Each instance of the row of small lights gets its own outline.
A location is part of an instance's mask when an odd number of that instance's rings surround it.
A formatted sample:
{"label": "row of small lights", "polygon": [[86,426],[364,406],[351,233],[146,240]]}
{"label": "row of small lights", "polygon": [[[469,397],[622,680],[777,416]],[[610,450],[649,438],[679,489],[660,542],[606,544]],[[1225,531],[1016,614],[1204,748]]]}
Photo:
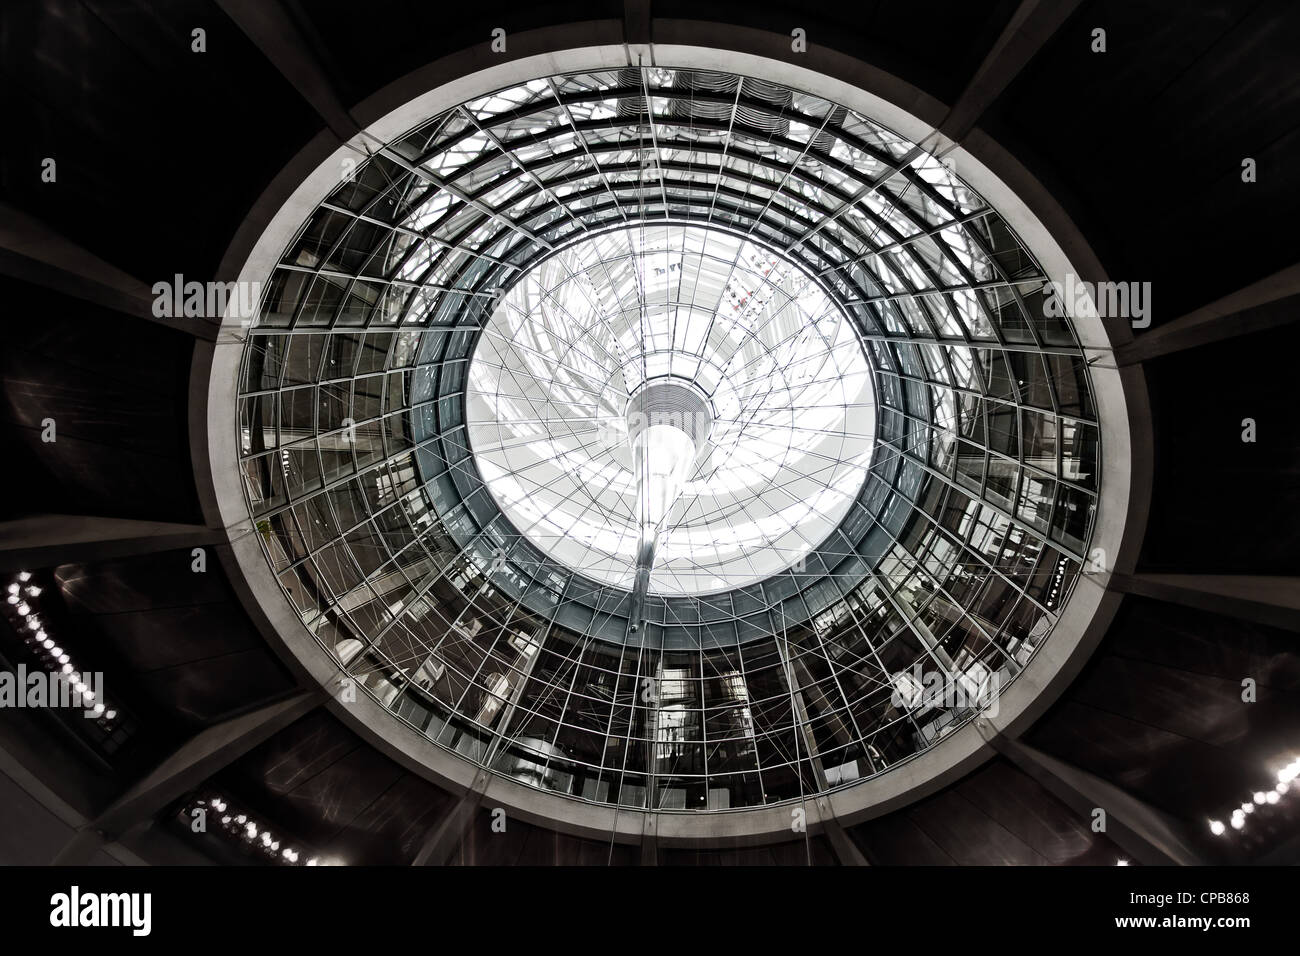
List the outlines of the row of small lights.
{"label": "row of small lights", "polygon": [[[1230,825],[1232,829],[1241,830],[1245,827],[1246,819],[1258,807],[1278,804],[1283,796],[1289,793],[1293,783],[1300,775],[1300,756],[1277,772],[1277,784],[1271,791],[1256,791],[1250,800],[1233,810],[1228,826],[1218,819],[1211,819],[1208,826],[1214,836],[1223,836]],[[1130,862],[1124,858],[1116,861],[1116,866],[1128,866]]]}
{"label": "row of small lights", "polygon": [[1066,559],[1063,557],[1058,560],[1058,564],[1052,584],[1050,595],[1045,603],[1048,609],[1052,608],[1058,599],[1058,594],[1063,582],[1063,578],[1066,568]]}
{"label": "row of small lights", "polygon": [[1229,826],[1236,830],[1242,830],[1245,826],[1247,817],[1259,807],[1278,804],[1282,798],[1292,789],[1292,784],[1300,774],[1300,756],[1277,772],[1277,784],[1272,790],[1255,792],[1250,800],[1233,810],[1228,826],[1218,819],[1209,820],[1209,829],[1214,836],[1224,836]]}
{"label": "row of small lights", "polygon": [[[72,665],[69,655],[47,633],[33,605],[34,600],[42,593],[42,589],[31,583],[31,572],[23,571],[8,585],[6,600],[23,621],[19,632],[25,631],[24,640],[50,671],[57,671],[63,674],[85,701],[94,701],[94,693],[81,679],[79,671]],[[107,708],[105,701],[96,701],[92,709],[95,715],[106,724],[116,719],[117,711]]]}
{"label": "row of small lights", "polygon": [[260,825],[245,812],[236,813],[225,799],[215,795],[210,800],[198,799],[184,812],[187,819],[191,816],[191,811],[196,808],[206,809],[210,807],[215,813],[223,831],[227,834],[243,841],[275,862],[284,865],[302,865],[306,866],[337,865],[337,861],[322,860],[314,856],[301,862],[304,851],[294,847],[286,846],[265,827]]}
{"label": "row of small lights", "polygon": [[[69,655],[49,637],[31,603],[43,592],[40,587],[31,583],[32,573],[23,571],[8,585],[6,600],[23,621],[26,641],[53,671],[56,667],[69,680],[84,700],[93,701],[94,693],[80,678],[70,661]],[[291,847],[281,848],[281,842],[245,814],[232,815],[226,801],[215,796],[210,802],[211,809],[222,814],[219,821],[227,832],[237,834],[281,863],[298,865],[302,851]],[[107,708],[103,700],[94,703],[93,710],[105,723],[116,719],[116,711]],[[302,865],[311,866],[323,865],[318,858],[312,856]],[[207,807],[209,801],[199,800],[194,806]]]}

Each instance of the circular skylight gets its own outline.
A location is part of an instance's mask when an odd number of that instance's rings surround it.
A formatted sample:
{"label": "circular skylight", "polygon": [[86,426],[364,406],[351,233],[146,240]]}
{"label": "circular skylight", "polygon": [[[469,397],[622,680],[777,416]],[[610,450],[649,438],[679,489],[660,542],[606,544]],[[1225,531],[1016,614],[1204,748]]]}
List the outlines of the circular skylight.
{"label": "circular skylight", "polygon": [[[693,388],[707,400],[706,424],[702,445],[689,460],[685,480],[660,520],[648,593],[697,594],[743,587],[795,565],[837,527],[861,488],[870,461],[874,423],[870,373],[862,348],[846,316],[806,272],[775,252],[717,228],[656,224],[611,231],[574,243],[538,265],[502,296],[479,340],[469,371],[467,406],[470,440],[482,477],[510,521],[549,557],[599,582],[632,590],[638,565],[639,483],[628,421],[629,400],[649,383],[671,382]],[[650,457],[666,461],[670,451],[656,447]]]}
{"label": "circular skylight", "polygon": [[1043,307],[1047,276],[1007,219],[948,165],[862,108],[761,79],[694,68],[626,67],[543,76],[420,115],[399,135],[372,136],[354,174],[304,205],[287,205],[275,232],[282,245],[253,325],[217,348],[241,350],[232,416],[247,515],[257,531],[234,546],[263,550],[260,573],[285,593],[303,629],[372,701],[447,757],[573,800],[635,810],[735,810],[803,799],[885,773],[940,743],[1029,667],[1052,636],[1089,558],[1100,491],[1101,420],[1086,356],[1070,319]]}

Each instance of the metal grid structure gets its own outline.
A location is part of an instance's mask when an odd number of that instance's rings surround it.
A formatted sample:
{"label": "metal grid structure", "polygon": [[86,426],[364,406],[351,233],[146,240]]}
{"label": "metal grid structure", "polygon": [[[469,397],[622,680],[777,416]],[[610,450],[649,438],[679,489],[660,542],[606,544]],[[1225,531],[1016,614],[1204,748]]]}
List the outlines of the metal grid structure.
{"label": "metal grid structure", "polygon": [[[284,253],[247,341],[240,383],[240,450],[249,508],[269,561],[305,625],[374,698],[439,744],[497,772],[576,799],[658,810],[726,810],[799,799],[883,772],[933,745],[974,713],[984,691],[1012,680],[1050,633],[1086,556],[1096,500],[1099,432],[1084,359],[1068,321],[1043,309],[1044,275],[999,214],[934,157],[870,119],[826,100],[749,77],[651,68],[542,78],[459,106],[375,150],[312,214]],[[806,314],[831,317],[865,359],[874,407],[869,466],[824,532],[800,520],[805,544],[786,552],[757,545],[737,586],[664,580],[645,601],[643,628],[628,629],[630,594],[606,564],[538,545],[486,483],[519,469],[490,464],[489,441],[470,435],[491,409],[476,407],[470,361],[486,347],[484,369],[511,367],[484,332],[514,317],[554,331],[553,316],[519,303],[579,276],[582,257],[621,244],[620,267],[642,275],[648,235],[661,247],[762,256],[829,301]],[[730,295],[761,296],[764,279],[741,267]],[[921,692],[938,674],[943,693]]]}

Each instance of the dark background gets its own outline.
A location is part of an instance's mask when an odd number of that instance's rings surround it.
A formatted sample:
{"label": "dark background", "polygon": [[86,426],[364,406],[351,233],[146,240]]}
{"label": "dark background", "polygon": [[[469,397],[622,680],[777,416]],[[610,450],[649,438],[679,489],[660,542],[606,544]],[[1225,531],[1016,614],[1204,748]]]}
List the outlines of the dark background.
{"label": "dark background", "polygon": [[[236,231],[274,176],[315,137],[332,135],[321,115],[218,3],[199,0],[6,0],[0,13],[0,195],[5,239],[0,258],[3,521],[50,514],[202,524],[187,421],[193,336],[81,296],[33,264],[25,216],[147,286],[176,274],[215,277]],[[979,118],[979,127],[1025,165],[1073,218],[1113,279],[1153,282],[1154,328],[1300,261],[1300,8],[1290,2],[1103,2],[1084,0]],[[74,832],[182,742],[209,726],[292,693],[296,677],[274,657],[213,560],[206,575],[189,574],[189,549],[115,559],[66,561],[36,571],[48,617],[69,648],[113,674],[135,729],[108,752],[46,714],[0,713],[0,863],[48,863]],[[1204,821],[1268,783],[1265,764],[1300,741],[1300,645],[1294,626],[1276,627],[1145,597],[1128,597],[1087,670],[1025,738],[1032,746],[1127,792],[1183,827],[1208,860],[1226,859]],[[1137,573],[1294,576],[1300,573],[1300,438],[1295,401],[1300,327],[1290,321],[1143,362],[1153,412],[1154,487]],[[290,838],[357,863],[408,863],[455,799],[367,746],[325,709],[316,709],[219,771],[207,785],[237,798]],[[1126,853],[1008,759],[997,757],[962,781],[907,808],[847,831],[871,864],[1113,863]],[[293,27],[292,49],[306,52],[345,109],[427,62],[485,41],[495,26],[512,34],[568,21],[624,22],[622,3],[267,2]],[[814,8],[810,4],[653,0],[651,17],[808,32],[809,41],[875,64],[949,105],[957,100],[1018,8],[1016,2],[866,2]],[[480,863],[635,862],[638,851],[513,823],[506,838],[488,834],[486,817],[467,830],[454,859]],[[249,862],[213,836],[201,841],[174,824],[175,803],[131,850],[154,862]],[[836,862],[830,843],[822,836],[758,849],[659,850],[659,863]],[[1296,862],[1300,821],[1290,816],[1242,841],[1238,860]],[[1259,680],[1260,703],[1240,704],[1241,676]],[[40,162],[57,158],[57,184],[41,183]],[[1242,418],[1257,420],[1258,442],[1240,442]],[[1257,159],[1258,182],[1241,182],[1241,159]],[[207,30],[207,53],[190,52],[192,28]],[[58,420],[58,442],[39,440],[44,417]],[[1089,51],[1094,27],[1107,29],[1107,53]],[[35,796],[42,785],[61,799],[62,810]],[[100,849],[95,862],[120,862]]]}

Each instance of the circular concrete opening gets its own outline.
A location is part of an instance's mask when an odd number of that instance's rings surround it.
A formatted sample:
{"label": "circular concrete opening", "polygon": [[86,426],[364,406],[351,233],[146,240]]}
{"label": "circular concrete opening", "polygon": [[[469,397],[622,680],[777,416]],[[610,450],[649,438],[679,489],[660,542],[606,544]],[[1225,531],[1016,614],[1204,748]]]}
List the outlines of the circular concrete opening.
{"label": "circular concrete opening", "polygon": [[[637,840],[649,810],[662,840],[788,838],[791,802],[817,819],[875,814],[950,780],[985,751],[969,719],[988,709],[978,690],[996,684],[998,727],[1042,708],[1086,654],[1112,607],[1085,578],[1090,551],[1120,552],[1129,497],[1126,389],[1115,370],[1089,368],[1087,351],[1110,343],[1099,321],[1046,315],[1041,288],[1073,270],[1057,241],[1012,189],[960,148],[941,161],[917,146],[928,128],[893,104],[832,77],[742,53],[664,46],[652,68],[628,66],[621,48],[574,50],[502,65],[415,97],[309,175],[248,253],[241,278],[264,282],[262,309],[246,336],[215,346],[206,402],[216,503],[227,526],[253,525],[230,544],[247,595],[294,659],[323,684],[352,683],[362,693],[334,709],[389,753],[455,789],[476,785],[512,812],[574,831]],[[623,474],[626,505],[586,506],[582,516],[624,520],[637,539],[626,551],[558,533],[555,553],[527,530],[561,505],[508,486],[533,467],[572,477],[561,498],[572,503],[594,479],[558,462]],[[708,479],[746,454],[754,472],[794,467],[802,513],[751,488],[726,520],[758,525],[784,514],[788,528],[734,543],[691,541],[684,501],[708,495]],[[677,428],[656,509],[647,507],[627,403],[658,376],[708,399],[708,441]],[[659,309],[652,280],[678,286],[734,248],[729,276],[694,283],[718,294],[682,327],[702,345],[651,329],[627,346],[632,317],[682,315],[683,302]],[[583,381],[618,443],[557,442],[548,425],[569,419]],[[782,454],[725,441],[746,407],[768,416]],[[750,347],[762,375],[738,378],[712,334],[718,319]],[[522,461],[505,440],[525,403],[550,412],[519,438],[535,455]],[[801,446],[811,409],[829,414],[837,449]],[[831,388],[826,402],[753,400],[753,377],[777,394]],[[635,310],[599,305],[622,275],[633,278]],[[934,671],[961,693],[936,702],[912,691]],[[666,574],[693,549],[712,563],[702,575]],[[507,413],[498,400],[506,372],[527,373]],[[355,179],[338,182],[339,161],[365,152]],[[800,379],[800,365],[831,362],[837,371]],[[646,562],[645,517],[661,532]],[[799,452],[824,459],[817,472],[797,463]]]}

